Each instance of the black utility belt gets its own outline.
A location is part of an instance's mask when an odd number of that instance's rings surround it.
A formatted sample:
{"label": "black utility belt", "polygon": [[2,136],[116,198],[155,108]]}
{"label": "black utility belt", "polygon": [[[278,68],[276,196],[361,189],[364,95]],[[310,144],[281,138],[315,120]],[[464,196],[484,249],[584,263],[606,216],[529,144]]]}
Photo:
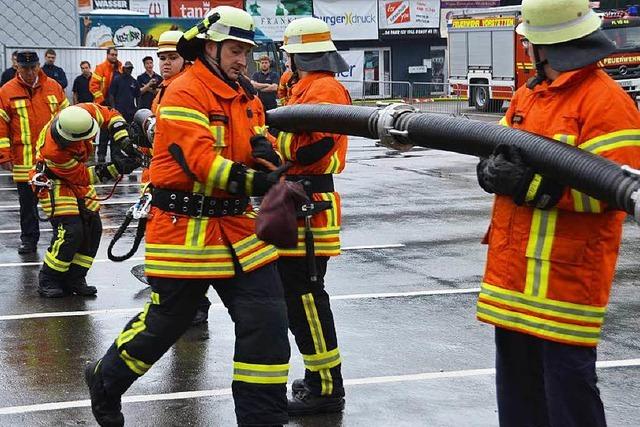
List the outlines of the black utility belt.
{"label": "black utility belt", "polygon": [[[324,174],[322,175],[286,175],[286,180],[291,181],[302,181],[304,186],[306,180],[309,184],[311,193],[323,193],[334,192],[333,174]],[[309,193],[309,188],[305,185],[305,190]]]}
{"label": "black utility belt", "polygon": [[249,203],[249,197],[235,198],[228,198],[208,197],[198,193],[193,193],[182,191],[157,188],[152,189],[152,199],[151,204],[164,211],[195,217],[218,217],[240,215],[244,213]]}

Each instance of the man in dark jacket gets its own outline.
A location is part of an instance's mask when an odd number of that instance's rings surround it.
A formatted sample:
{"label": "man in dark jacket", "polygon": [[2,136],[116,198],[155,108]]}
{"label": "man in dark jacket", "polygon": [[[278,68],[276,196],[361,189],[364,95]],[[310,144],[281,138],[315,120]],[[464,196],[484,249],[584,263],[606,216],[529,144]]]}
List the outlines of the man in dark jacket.
{"label": "man in dark jacket", "polygon": [[10,80],[14,78],[16,74],[17,64],[17,52],[19,51],[14,51],[12,54],[12,66],[6,69],[2,74],[0,80],[0,87],[1,87]]}
{"label": "man in dark jacket", "polygon": [[45,53],[45,63],[42,67],[42,69],[47,76],[54,79],[61,85],[65,90],[68,84],[66,75],[63,69],[55,65],[56,53],[53,49],[48,49]]}
{"label": "man in dark jacket", "polygon": [[123,73],[115,77],[109,89],[109,93],[110,105],[120,112],[128,123],[131,123],[136,110],[136,100],[140,95],[140,88],[138,82],[132,75],[133,65],[130,61],[126,61],[123,67]]}

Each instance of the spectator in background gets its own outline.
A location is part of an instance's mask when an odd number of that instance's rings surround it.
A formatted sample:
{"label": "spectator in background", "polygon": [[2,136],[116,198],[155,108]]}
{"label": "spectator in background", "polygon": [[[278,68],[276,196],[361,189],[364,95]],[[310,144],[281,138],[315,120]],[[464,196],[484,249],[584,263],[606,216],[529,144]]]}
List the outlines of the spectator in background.
{"label": "spectator in background", "polygon": [[68,83],[66,75],[63,69],[55,65],[56,53],[53,49],[48,49],[45,53],[45,63],[42,67],[42,69],[47,76],[57,81],[61,85],[63,89],[66,89]]}
{"label": "spectator in background", "polygon": [[264,106],[265,110],[269,110],[277,107],[276,92],[278,88],[279,78],[278,73],[271,71],[271,62],[269,56],[265,54],[261,56],[259,60],[260,64],[260,70],[255,72],[251,78],[251,82],[255,89],[258,90],[259,97]]}
{"label": "spectator in background", "polygon": [[126,61],[124,65],[122,74],[116,76],[111,84],[108,94],[110,101],[109,105],[119,111],[127,122],[131,123],[136,110],[136,100],[140,95],[140,88],[136,79],[132,77],[133,65],[130,61]]}
{"label": "spectator in background", "polygon": [[144,108],[151,109],[152,102],[158,92],[158,88],[163,79],[161,76],[154,72],[153,67],[154,65],[152,56],[147,56],[142,59],[145,71],[137,77],[137,81],[140,88],[140,95],[137,101],[137,105],[138,109]]}
{"label": "spectator in background", "polygon": [[0,80],[0,87],[1,87],[10,80],[14,78],[16,74],[17,66],[17,61],[16,59],[18,50],[12,52],[12,66],[6,69],[2,74]]}
{"label": "spectator in background", "polygon": [[93,102],[93,96],[89,89],[89,83],[92,74],[91,69],[90,63],[87,61],[82,61],[80,64],[81,71],[81,75],[77,76],[74,81],[72,89],[73,99],[73,104]]}

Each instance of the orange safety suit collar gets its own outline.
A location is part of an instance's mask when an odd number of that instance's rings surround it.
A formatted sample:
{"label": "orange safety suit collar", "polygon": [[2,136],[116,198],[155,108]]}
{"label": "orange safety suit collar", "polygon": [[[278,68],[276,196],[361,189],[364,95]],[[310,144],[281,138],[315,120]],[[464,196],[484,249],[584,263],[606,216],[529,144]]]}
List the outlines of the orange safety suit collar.
{"label": "orange safety suit collar", "polygon": [[298,96],[307,90],[316,80],[330,76],[334,76],[334,74],[330,72],[319,71],[317,72],[312,72],[303,78],[298,81],[293,87],[291,92],[292,96]]}

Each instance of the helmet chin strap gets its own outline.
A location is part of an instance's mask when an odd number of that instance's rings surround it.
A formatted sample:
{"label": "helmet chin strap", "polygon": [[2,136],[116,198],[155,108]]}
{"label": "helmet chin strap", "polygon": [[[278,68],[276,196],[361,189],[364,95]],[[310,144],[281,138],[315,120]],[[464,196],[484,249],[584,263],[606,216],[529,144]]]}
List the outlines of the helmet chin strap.
{"label": "helmet chin strap", "polygon": [[540,60],[539,50],[537,45],[532,45],[533,51],[533,58],[535,65],[536,71],[536,75],[527,81],[527,88],[533,89],[539,84],[547,80],[548,79],[545,72],[544,67],[548,62],[546,59]]}

